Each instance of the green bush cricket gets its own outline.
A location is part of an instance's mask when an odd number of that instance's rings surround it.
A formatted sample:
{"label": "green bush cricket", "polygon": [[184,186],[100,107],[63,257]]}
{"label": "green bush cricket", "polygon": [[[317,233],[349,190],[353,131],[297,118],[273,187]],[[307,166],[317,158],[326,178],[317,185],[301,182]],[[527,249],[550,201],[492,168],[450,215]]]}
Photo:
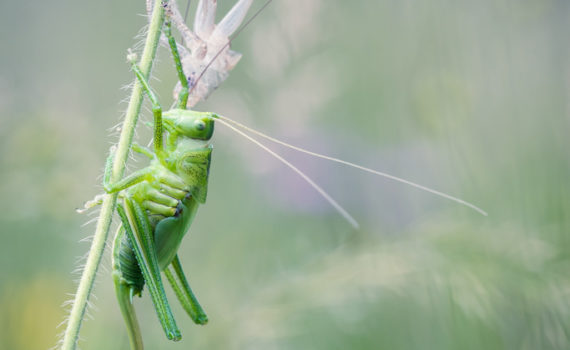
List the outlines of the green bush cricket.
{"label": "green bush cricket", "polygon": [[[104,179],[104,188],[107,193],[120,193],[117,209],[121,222],[114,240],[112,258],[113,276],[117,297],[128,331],[131,348],[135,350],[144,348],[132,301],[135,295],[140,295],[146,283],[159,320],[168,339],[179,340],[181,336],[164,291],[161,275],[163,271],[182,306],[196,324],[206,324],[208,319],[186,280],[177,252],[182,240],[192,223],[199,205],[205,203],[212,149],[210,142],[214,129],[214,122],[218,121],[256,144],[299,174],[328,201],[352,226],[357,227],[356,221],[331,197],[303,172],[245,132],[252,133],[268,140],[307,154],[340,163],[410,185],[460,203],[486,215],[482,210],[465,201],[397,177],[334,158],[315,153],[280,141],[215,113],[191,111],[186,109],[188,98],[198,81],[193,81],[190,86],[179,54],[177,45],[171,33],[170,17],[165,24],[164,32],[172,53],[181,87],[179,91],[175,108],[163,113],[161,107],[146,78],[137,65],[135,54],[128,55],[133,70],[152,104],[154,138],[152,151],[134,143],[133,150],[150,158],[150,165],[127,176],[115,183],[109,182],[114,153],[113,148],[108,158]],[[97,204],[94,200],[87,207]]]}

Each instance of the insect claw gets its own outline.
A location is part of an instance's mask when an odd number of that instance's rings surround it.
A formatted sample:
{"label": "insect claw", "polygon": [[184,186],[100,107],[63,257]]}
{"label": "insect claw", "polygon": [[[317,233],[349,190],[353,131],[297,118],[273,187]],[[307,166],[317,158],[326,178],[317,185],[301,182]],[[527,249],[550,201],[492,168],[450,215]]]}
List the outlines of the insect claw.
{"label": "insect claw", "polygon": [[176,341],[180,341],[182,338],[179,330],[175,330],[173,331],[168,331],[167,336],[168,339],[171,340]]}
{"label": "insect claw", "polygon": [[98,205],[102,204],[104,196],[103,194],[98,194],[91,200],[85,202],[83,206],[83,208],[76,208],[75,211],[80,214],[82,214],[88,210]]}
{"label": "insect claw", "polygon": [[196,323],[202,325],[206,325],[208,322],[208,317],[205,315],[201,315],[200,317],[199,315],[196,321]]}
{"label": "insect claw", "polygon": [[174,216],[177,217],[183,212],[183,207],[179,204],[176,209]]}
{"label": "insect claw", "polygon": [[135,53],[129,48],[128,50],[127,57],[127,61],[132,64],[136,63],[136,62],[138,59],[138,55]]}

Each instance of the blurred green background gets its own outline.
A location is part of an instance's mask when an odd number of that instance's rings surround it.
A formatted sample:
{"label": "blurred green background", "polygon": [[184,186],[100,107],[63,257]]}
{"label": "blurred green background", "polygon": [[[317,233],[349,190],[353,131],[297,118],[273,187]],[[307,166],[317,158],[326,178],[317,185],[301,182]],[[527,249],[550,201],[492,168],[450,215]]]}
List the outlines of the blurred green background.
{"label": "blurred green background", "polygon": [[[362,225],[356,232],[290,170],[221,126],[217,129],[208,197],[179,253],[191,283],[211,321],[205,328],[193,325],[173,297],[172,304],[184,337],[180,344],[166,341],[147,295],[135,302],[148,349],[570,349],[570,204],[569,167],[570,2],[562,0],[408,1],[275,0],[235,41],[232,47],[245,55],[227,81],[199,109],[216,111],[300,146],[411,179],[478,204],[490,213],[487,218],[456,204],[406,186],[280,149],[284,154],[337,198]],[[134,80],[125,59],[126,50],[141,40],[135,36],[145,24],[143,1],[56,1],[0,2],[0,233],[0,349],[34,350],[55,346],[72,292],[95,224],[84,225],[98,214],[76,214],[74,209],[101,191],[101,172],[109,146],[118,139],[112,128],[120,123],[128,91],[121,88]],[[113,294],[108,251],[98,277],[92,308],[82,330],[81,349],[128,349],[127,335]],[[161,48],[152,81],[165,107],[170,105],[175,76],[168,51]],[[148,129],[139,126],[139,139],[146,144]],[[220,16],[234,1],[220,1]],[[131,170],[145,165],[142,161],[129,163]]]}

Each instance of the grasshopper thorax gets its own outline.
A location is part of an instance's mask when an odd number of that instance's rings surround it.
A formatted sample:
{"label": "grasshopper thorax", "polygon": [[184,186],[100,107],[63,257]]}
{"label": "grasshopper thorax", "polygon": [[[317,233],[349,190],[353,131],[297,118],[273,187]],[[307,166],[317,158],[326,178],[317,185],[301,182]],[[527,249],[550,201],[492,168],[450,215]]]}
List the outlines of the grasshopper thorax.
{"label": "grasshopper thorax", "polygon": [[210,142],[214,129],[214,119],[219,117],[212,113],[178,109],[173,109],[163,114],[163,125],[167,133],[166,149],[159,157],[159,162],[177,175],[186,185],[188,194],[199,203],[204,203],[206,199],[208,175],[212,149]]}

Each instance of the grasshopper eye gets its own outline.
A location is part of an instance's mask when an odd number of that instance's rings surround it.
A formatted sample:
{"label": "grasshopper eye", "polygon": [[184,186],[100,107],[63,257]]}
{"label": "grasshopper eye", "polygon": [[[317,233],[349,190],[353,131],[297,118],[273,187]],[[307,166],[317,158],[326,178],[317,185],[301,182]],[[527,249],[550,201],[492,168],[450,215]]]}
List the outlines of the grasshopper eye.
{"label": "grasshopper eye", "polygon": [[201,131],[205,129],[206,127],[206,125],[204,121],[200,120],[196,120],[194,123],[195,128],[199,131]]}

